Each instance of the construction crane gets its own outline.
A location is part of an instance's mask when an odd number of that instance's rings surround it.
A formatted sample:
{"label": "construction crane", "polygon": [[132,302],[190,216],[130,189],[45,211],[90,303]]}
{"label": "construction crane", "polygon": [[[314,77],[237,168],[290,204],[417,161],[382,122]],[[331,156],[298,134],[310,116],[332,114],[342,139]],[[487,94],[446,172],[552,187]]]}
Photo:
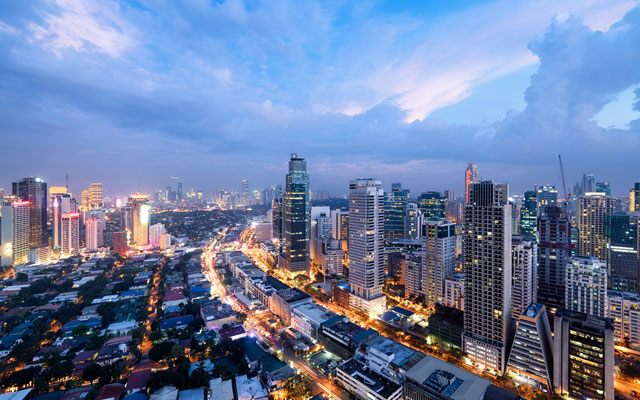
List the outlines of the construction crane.
{"label": "construction crane", "polygon": [[563,184],[564,196],[565,200],[563,206],[565,213],[566,211],[567,205],[569,201],[570,193],[567,192],[567,189],[565,177],[561,155],[560,154],[558,155],[560,168],[562,183]]}

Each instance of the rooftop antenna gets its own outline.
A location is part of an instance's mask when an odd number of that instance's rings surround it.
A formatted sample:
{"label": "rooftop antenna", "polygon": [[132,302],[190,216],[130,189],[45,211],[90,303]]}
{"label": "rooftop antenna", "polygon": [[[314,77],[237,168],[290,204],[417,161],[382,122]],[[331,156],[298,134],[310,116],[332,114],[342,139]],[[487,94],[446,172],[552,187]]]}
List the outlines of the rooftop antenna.
{"label": "rooftop antenna", "polygon": [[68,182],[69,178],[68,173],[66,173],[65,178],[65,186],[67,190],[67,192],[69,187]]}
{"label": "rooftop antenna", "polygon": [[561,155],[559,154],[558,156],[559,160],[561,176],[562,181],[565,200],[563,204],[564,212],[568,211],[566,209],[569,201],[570,193],[567,192],[565,177]]}

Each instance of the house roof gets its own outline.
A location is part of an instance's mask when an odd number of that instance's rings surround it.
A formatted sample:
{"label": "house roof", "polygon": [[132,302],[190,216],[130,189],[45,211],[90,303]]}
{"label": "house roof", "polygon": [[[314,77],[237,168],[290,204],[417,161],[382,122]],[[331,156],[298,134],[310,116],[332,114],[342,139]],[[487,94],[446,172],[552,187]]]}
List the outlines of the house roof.
{"label": "house roof", "polygon": [[125,387],[126,391],[137,390],[146,387],[146,382],[150,379],[151,375],[151,369],[145,369],[131,373]]}

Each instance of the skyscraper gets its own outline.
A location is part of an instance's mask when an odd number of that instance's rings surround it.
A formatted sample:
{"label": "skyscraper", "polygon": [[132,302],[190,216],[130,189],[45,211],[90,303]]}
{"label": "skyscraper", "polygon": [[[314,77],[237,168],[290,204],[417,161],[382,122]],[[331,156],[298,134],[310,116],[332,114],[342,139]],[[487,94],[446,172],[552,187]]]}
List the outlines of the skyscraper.
{"label": "skyscraper", "polygon": [[35,177],[27,177],[12,183],[12,195],[21,200],[29,202],[29,246],[35,246],[48,243],[47,216],[47,184],[39,178]]}
{"label": "skyscraper", "polygon": [[469,163],[465,172],[465,204],[469,204],[469,195],[470,185],[479,181],[479,176],[478,171],[477,164],[473,163]]}
{"label": "skyscraper", "polygon": [[393,183],[391,192],[385,192],[384,205],[384,237],[390,239],[395,239],[404,237],[404,226],[405,216],[409,199],[409,189],[402,189],[402,188],[400,183]]}
{"label": "skyscraper", "polygon": [[537,224],[538,210],[537,191],[525,191],[523,203],[520,212],[520,235],[526,240],[530,240],[534,241],[537,240]]}
{"label": "skyscraper", "polygon": [[79,236],[79,231],[80,213],[76,212],[62,214],[61,218],[62,222],[61,231],[61,253],[63,257],[73,256],[79,254],[80,247]]}
{"label": "skyscraper", "polygon": [[546,206],[553,206],[557,205],[558,196],[558,192],[555,186],[545,185],[537,188],[536,195],[536,199],[537,203],[536,207],[539,214],[544,214]]}
{"label": "skyscraper", "polygon": [[410,239],[419,239],[421,234],[421,227],[423,219],[422,214],[417,205],[417,203],[411,202],[408,203],[404,220],[404,237]]}
{"label": "skyscraper", "polygon": [[417,200],[418,207],[421,211],[422,215],[425,220],[438,220],[445,219],[447,214],[446,212],[447,208],[447,200],[438,192],[431,191],[422,193]]}
{"label": "skyscraper", "polygon": [[70,194],[65,193],[54,195],[52,203],[53,223],[53,248],[61,248],[62,221],[62,214],[77,211],[74,209],[72,209],[72,199]]}
{"label": "skyscraper", "polygon": [[247,179],[242,179],[242,201],[244,206],[248,206],[250,205],[249,198],[249,183]]}
{"label": "skyscraper", "polygon": [[103,237],[102,223],[98,217],[91,217],[86,219],[85,224],[85,247],[87,251],[95,251],[102,246]]}
{"label": "skyscraper", "polygon": [[614,399],[614,341],[613,322],[609,319],[563,309],[559,309],[556,314],[554,325],[554,377],[553,382],[557,393],[578,399]]}
{"label": "skyscraper", "polygon": [[455,264],[456,234],[455,235],[456,224],[443,220],[437,221],[429,220],[425,220],[422,225],[422,265],[425,299],[427,306],[435,308],[437,303],[442,303],[444,299],[444,286],[445,280],[454,272]]}
{"label": "skyscraper", "polygon": [[176,199],[178,202],[182,202],[183,200],[183,184],[180,180],[177,184],[177,190]]}
{"label": "skyscraper", "polygon": [[611,188],[609,182],[597,182],[596,185],[596,192],[604,193],[608,196],[612,195],[611,194]]}
{"label": "skyscraper", "polygon": [[536,301],[537,283],[537,250],[535,242],[524,240],[515,236],[512,240],[512,300],[511,313],[514,318],[518,318],[527,308],[531,303]]}
{"label": "skyscraper", "polygon": [[28,258],[29,244],[29,224],[30,202],[23,200],[15,200],[11,198],[0,199],[1,208],[0,213],[1,218],[0,223],[0,265],[5,266],[16,265],[26,263]]}
{"label": "skyscraper", "polygon": [[98,209],[104,207],[103,196],[103,183],[90,183],[88,191],[88,203],[89,209]]}
{"label": "skyscraper", "polygon": [[630,190],[629,199],[629,211],[634,212],[640,212],[640,182],[635,182],[634,187]]}
{"label": "skyscraper", "polygon": [[381,314],[386,306],[386,299],[382,292],[384,280],[383,206],[384,194],[381,181],[372,179],[358,179],[350,181],[349,192],[349,259],[350,264],[349,282],[351,286],[351,306],[371,316]]}
{"label": "skyscraper", "polygon": [[286,177],[286,186],[283,198],[282,212],[283,218],[282,230],[283,230],[282,252],[279,258],[279,266],[285,269],[292,275],[303,273],[308,274],[310,266],[309,262],[310,252],[311,204],[309,194],[309,178],[306,168],[306,161],[295,154],[291,154],[289,165],[289,171]]}
{"label": "skyscraper", "polygon": [[604,218],[605,214],[613,212],[613,203],[610,197],[603,193],[589,192],[577,199],[576,217],[579,234],[579,254],[586,256],[595,257],[603,260],[606,259],[606,240],[604,236]]}
{"label": "skyscraper", "polygon": [[607,314],[607,270],[605,262],[594,257],[580,256],[575,257],[571,257],[567,266],[566,279],[565,309],[605,317]]}
{"label": "skyscraper", "polygon": [[616,290],[636,292],[640,289],[638,282],[640,278],[640,259],[638,229],[640,222],[640,212],[632,213],[620,213],[606,214],[604,218],[604,235],[606,239],[606,260],[610,278],[609,282],[609,286]]}
{"label": "skyscraper", "polygon": [[556,206],[546,207],[546,212],[538,218],[539,241],[538,250],[538,282],[539,288],[537,301],[544,304],[549,314],[554,315],[557,308],[564,307],[565,299],[565,272],[573,246],[571,239],[571,223],[563,214],[561,208]]}
{"label": "skyscraper", "polygon": [[508,203],[508,185],[487,181],[469,185],[469,203],[465,207],[464,215],[465,225],[463,255],[463,270],[465,277],[465,304],[463,349],[471,360],[482,366],[489,368],[501,374],[505,371],[513,329],[511,318],[511,287],[512,283],[511,254],[511,207]]}
{"label": "skyscraper", "polygon": [[149,245],[150,208],[148,201],[148,196],[139,194],[137,194],[130,197],[131,220],[132,244],[141,247]]}
{"label": "skyscraper", "polygon": [[582,179],[582,183],[581,187],[583,195],[587,193],[596,192],[596,188],[594,175],[589,173],[584,173]]}
{"label": "skyscraper", "polygon": [[277,197],[272,200],[272,239],[279,247],[281,246],[282,232],[282,198]]}

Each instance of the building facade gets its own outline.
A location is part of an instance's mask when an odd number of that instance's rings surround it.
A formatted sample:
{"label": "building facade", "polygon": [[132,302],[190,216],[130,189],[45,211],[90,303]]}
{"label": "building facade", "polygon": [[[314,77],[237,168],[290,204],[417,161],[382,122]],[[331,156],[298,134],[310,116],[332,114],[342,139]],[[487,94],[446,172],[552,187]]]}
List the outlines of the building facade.
{"label": "building facade", "polygon": [[565,278],[566,286],[565,308],[572,311],[582,312],[588,314],[603,317],[607,316],[607,272],[606,263],[594,257],[578,256],[570,258]]}
{"label": "building facade", "polygon": [[591,192],[587,192],[576,201],[576,218],[579,237],[578,249],[580,255],[595,257],[603,260],[606,259],[606,240],[604,234],[604,220],[605,214],[613,212],[613,202],[611,198],[603,193]]}
{"label": "building facade", "polygon": [[511,313],[514,318],[518,318],[528,307],[531,303],[536,301],[537,289],[537,247],[535,242],[524,240],[515,236],[512,240],[512,290]]}
{"label": "building facade", "polygon": [[424,288],[426,306],[435,308],[435,304],[443,302],[445,296],[444,292],[445,280],[454,272],[455,264],[456,236],[456,225],[446,220],[425,220],[422,225],[422,268],[423,276],[422,280]]}

